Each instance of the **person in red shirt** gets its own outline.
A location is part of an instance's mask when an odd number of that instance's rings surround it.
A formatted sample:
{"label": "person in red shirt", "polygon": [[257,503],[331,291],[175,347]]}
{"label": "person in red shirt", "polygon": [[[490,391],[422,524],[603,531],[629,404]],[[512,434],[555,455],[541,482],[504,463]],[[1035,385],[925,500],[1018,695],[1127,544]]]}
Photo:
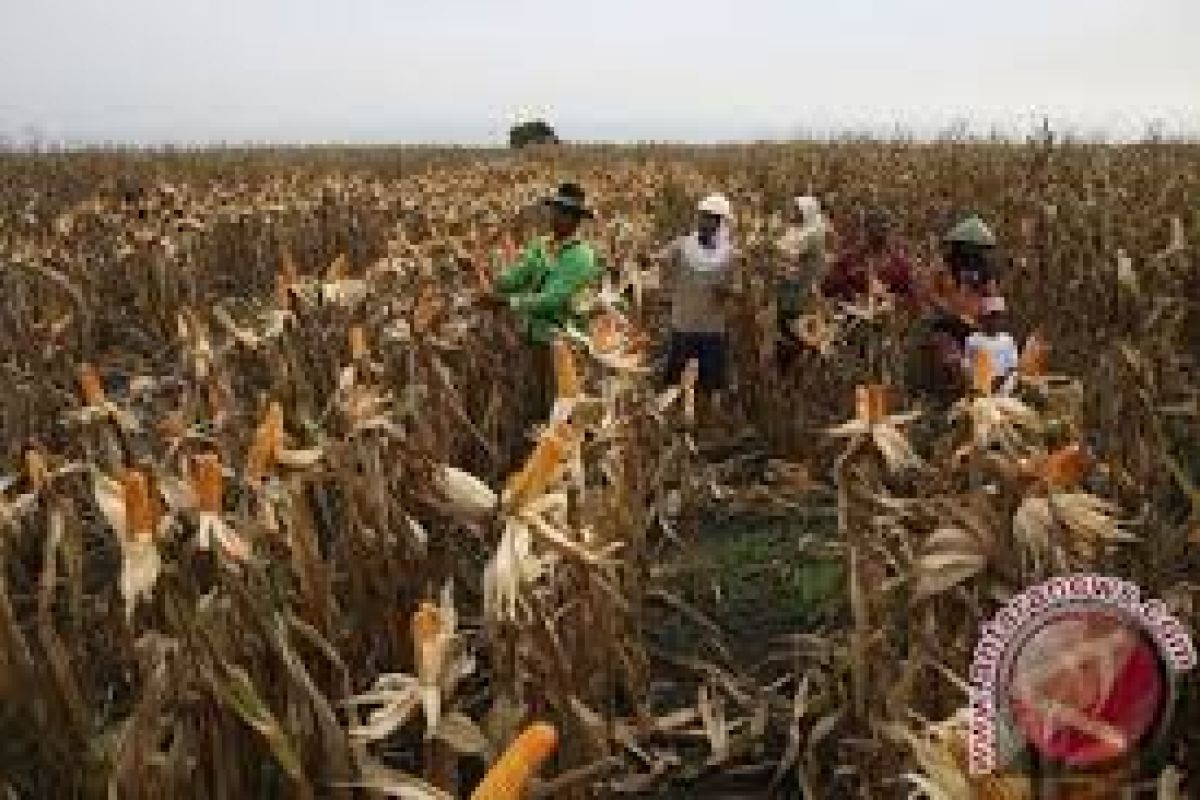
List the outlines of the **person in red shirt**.
{"label": "person in red shirt", "polygon": [[891,235],[891,222],[886,212],[874,208],[864,216],[862,243],[838,258],[822,283],[821,290],[824,297],[845,302],[852,302],[869,295],[873,278],[890,294],[910,302],[915,298],[912,266],[903,250],[893,242]]}

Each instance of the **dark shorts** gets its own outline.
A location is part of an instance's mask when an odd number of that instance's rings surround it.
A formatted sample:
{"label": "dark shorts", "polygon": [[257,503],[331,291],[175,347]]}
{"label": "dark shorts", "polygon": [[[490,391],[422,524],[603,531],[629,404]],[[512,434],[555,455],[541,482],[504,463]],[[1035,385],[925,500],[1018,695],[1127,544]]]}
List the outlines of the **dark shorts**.
{"label": "dark shorts", "polygon": [[725,388],[727,367],[727,335],[719,333],[686,333],[674,332],[671,336],[667,362],[666,377],[669,383],[678,383],[688,361],[694,359],[698,362],[699,370],[698,384],[703,391],[711,393]]}

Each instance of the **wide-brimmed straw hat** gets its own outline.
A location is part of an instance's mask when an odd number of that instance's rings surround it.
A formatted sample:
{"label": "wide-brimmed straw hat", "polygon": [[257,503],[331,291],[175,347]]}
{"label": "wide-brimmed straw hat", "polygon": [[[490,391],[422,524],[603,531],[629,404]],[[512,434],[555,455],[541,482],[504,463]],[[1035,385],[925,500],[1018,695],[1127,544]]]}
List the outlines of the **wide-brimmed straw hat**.
{"label": "wide-brimmed straw hat", "polygon": [[542,204],[552,206],[574,214],[582,218],[594,218],[594,212],[586,206],[586,198],[584,190],[577,183],[567,182],[560,185],[555,194],[542,199]]}

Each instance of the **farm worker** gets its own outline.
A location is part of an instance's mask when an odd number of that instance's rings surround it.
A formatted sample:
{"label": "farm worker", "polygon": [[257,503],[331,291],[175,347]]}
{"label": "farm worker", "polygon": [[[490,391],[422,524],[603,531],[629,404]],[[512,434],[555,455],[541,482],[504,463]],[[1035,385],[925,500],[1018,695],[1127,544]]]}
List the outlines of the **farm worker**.
{"label": "farm worker", "polygon": [[817,199],[810,196],[793,198],[788,208],[788,227],[775,246],[783,258],[783,267],[777,283],[777,313],[780,339],[779,356],[780,368],[788,368],[799,348],[792,326],[800,315],[811,292],[825,276],[826,266],[827,241],[830,231],[830,226]]}
{"label": "farm worker", "polygon": [[695,231],[672,241],[666,250],[667,264],[664,287],[669,293],[671,308],[670,322],[671,328],[666,371],[668,382],[678,383],[689,361],[695,360],[699,368],[698,385],[703,393],[711,397],[725,388],[728,344],[726,325],[726,301],[729,296],[735,251],[730,230],[731,203],[723,194],[711,194],[698,204]]}
{"label": "farm worker", "polygon": [[1019,356],[1018,347],[1014,338],[1007,330],[1006,305],[1003,297],[990,296],[983,299],[979,321],[979,330],[970,334],[966,340],[964,350],[964,367],[970,373],[974,368],[977,355],[980,351],[988,352],[992,372],[991,379],[994,390],[1006,394],[1010,392],[1015,378]]}
{"label": "farm worker", "polygon": [[958,393],[964,360],[964,352],[968,338],[980,330],[979,324],[985,296],[995,295],[996,276],[992,261],[996,239],[990,228],[978,216],[968,216],[954,225],[943,237],[945,270],[936,276],[928,295],[931,306],[917,333],[915,372],[909,383],[938,399],[951,399]]}
{"label": "farm worker", "polygon": [[549,404],[553,383],[553,363],[550,346],[554,336],[567,327],[582,328],[581,309],[589,290],[598,283],[601,271],[593,248],[580,237],[582,220],[594,218],[594,212],[586,206],[584,190],[577,184],[568,182],[561,185],[555,194],[541,201],[550,213],[549,223],[551,234],[548,242],[540,237],[533,240],[516,263],[507,268],[498,278],[495,289],[520,320],[522,332],[533,346],[540,385],[539,400]]}
{"label": "farm worker", "polygon": [[911,264],[901,248],[894,243],[891,234],[891,221],[887,213],[880,209],[873,209],[864,214],[862,243],[838,258],[822,282],[821,291],[828,298],[848,302],[852,302],[881,289],[892,295],[910,301],[914,298]]}
{"label": "farm worker", "polygon": [[951,337],[961,349],[970,334],[977,330],[984,298],[996,293],[996,275],[993,261],[996,239],[990,228],[977,216],[968,216],[953,226],[943,238],[945,270],[940,286],[935,286],[930,297],[934,312],[934,331]]}

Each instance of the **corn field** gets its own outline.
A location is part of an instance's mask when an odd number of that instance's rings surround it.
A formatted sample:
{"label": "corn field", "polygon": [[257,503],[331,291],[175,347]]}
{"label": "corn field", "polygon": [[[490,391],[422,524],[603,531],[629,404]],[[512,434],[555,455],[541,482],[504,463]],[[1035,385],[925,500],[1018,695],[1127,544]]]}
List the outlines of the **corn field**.
{"label": "corn field", "polygon": [[[1192,631],[1200,618],[1200,396],[1200,148],[1173,144],[1106,146],[1041,140],[1024,143],[856,141],[728,147],[573,147],[516,155],[455,149],[0,154],[0,784],[7,798],[555,798],[628,797],[980,798],[1200,796],[1196,679],[1185,675],[1167,742],[1136,766],[1048,794],[1026,776],[968,774],[963,709],[977,630],[1013,594],[1038,580],[1079,571],[1124,577],[1163,602]],[[910,323],[896,310],[849,317],[815,304],[807,317],[818,343],[786,374],[776,369],[772,287],[782,210],[796,194],[821,196],[841,240],[852,240],[863,208],[886,207],[919,271],[938,264],[940,235],[965,211],[994,224],[1003,255],[1002,287],[1026,350],[1013,398],[967,382],[951,409],[924,405],[890,364],[904,355]],[[527,207],[566,178],[582,183],[598,215],[583,231],[604,261],[606,292],[630,302],[597,308],[587,333],[555,344],[555,408],[540,419],[531,357],[509,314],[478,301],[535,229]],[[722,621],[720,596],[680,572],[713,515],[813,513],[835,521],[827,534],[795,538],[795,560],[819,553],[841,565],[837,604],[826,620],[772,633],[752,660],[743,654],[758,632]],[[664,386],[656,357],[667,325],[653,252],[691,225],[696,200],[714,190],[732,199],[741,256],[732,317],[733,391],[711,427],[692,383]],[[712,429],[753,440],[762,457],[744,458],[705,446]],[[889,356],[868,364],[864,335]]]}

